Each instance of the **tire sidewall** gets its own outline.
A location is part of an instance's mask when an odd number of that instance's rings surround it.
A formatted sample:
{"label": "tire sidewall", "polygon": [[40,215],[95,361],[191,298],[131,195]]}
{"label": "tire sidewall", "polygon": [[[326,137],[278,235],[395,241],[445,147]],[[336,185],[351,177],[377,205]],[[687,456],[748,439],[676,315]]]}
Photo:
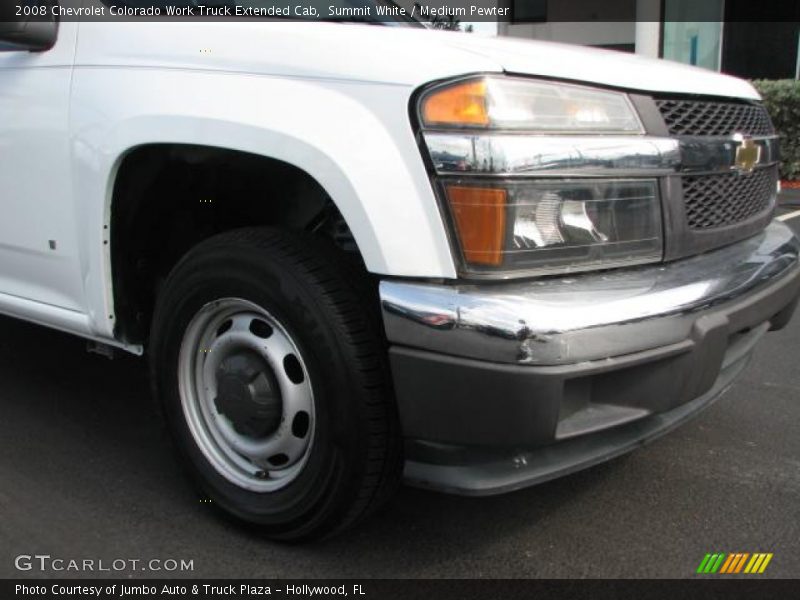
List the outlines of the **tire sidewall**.
{"label": "tire sidewall", "polygon": [[[334,513],[344,511],[358,486],[351,483],[359,474],[362,458],[366,456],[356,403],[359,391],[353,383],[346,357],[347,349],[341,344],[342,332],[334,312],[321,301],[313,283],[294,274],[286,266],[255,258],[254,253],[245,248],[219,248],[217,252],[203,252],[201,261],[191,257],[177,266],[165,288],[154,322],[152,350],[156,388],[168,425],[182,456],[209,499],[230,514],[265,527],[275,536],[284,532],[296,536],[298,530],[315,530],[323,521],[330,521]],[[315,419],[312,448],[301,472],[284,487],[272,492],[252,492],[235,485],[216,471],[196,443],[185,418],[178,385],[179,354],[187,327],[196,314],[207,304],[225,298],[241,298],[264,308],[282,325],[301,353],[314,395]]]}

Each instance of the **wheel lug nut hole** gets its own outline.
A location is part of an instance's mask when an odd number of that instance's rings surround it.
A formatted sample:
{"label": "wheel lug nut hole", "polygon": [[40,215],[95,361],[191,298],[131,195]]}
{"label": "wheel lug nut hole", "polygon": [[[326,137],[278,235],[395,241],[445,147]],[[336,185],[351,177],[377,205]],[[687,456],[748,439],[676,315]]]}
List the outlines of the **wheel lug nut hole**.
{"label": "wheel lug nut hole", "polygon": [[233,324],[232,320],[228,319],[219,326],[216,332],[216,336],[218,337],[230,330]]}
{"label": "wheel lug nut hole", "polygon": [[297,357],[293,354],[289,354],[284,357],[283,362],[284,371],[289,379],[295,384],[301,384],[304,380],[304,375],[302,367]]}
{"label": "wheel lug nut hole", "polygon": [[310,418],[308,413],[304,411],[299,411],[295,416],[292,422],[292,432],[294,436],[301,439],[306,437],[309,429],[310,422]]}
{"label": "wheel lug nut hole", "polygon": [[258,319],[253,319],[250,324],[249,329],[252,334],[260,338],[265,339],[269,338],[273,333],[273,328],[269,324],[262,320]]}
{"label": "wheel lug nut hole", "polygon": [[284,465],[289,462],[289,457],[285,454],[277,454],[269,458],[268,461],[272,466],[279,467]]}

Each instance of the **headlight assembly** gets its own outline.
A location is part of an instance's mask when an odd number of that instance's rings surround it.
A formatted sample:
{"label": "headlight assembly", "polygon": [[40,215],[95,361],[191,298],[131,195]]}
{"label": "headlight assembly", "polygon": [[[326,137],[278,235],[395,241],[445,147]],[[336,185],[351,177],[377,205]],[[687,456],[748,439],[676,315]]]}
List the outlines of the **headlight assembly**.
{"label": "headlight assembly", "polygon": [[648,137],[630,98],[625,93],[575,85],[513,77],[487,76],[438,85],[419,94],[416,111],[435,178],[435,187],[445,209],[462,273],[477,276],[515,276],[523,274],[553,274],[657,262],[663,259],[662,214],[658,176],[673,171],[681,156],[674,139]]}
{"label": "headlight assembly", "polygon": [[460,180],[445,184],[445,192],[462,254],[472,272],[536,271],[546,273],[616,267],[658,261],[662,258],[661,212],[656,180],[622,180],[585,179],[581,180],[548,180],[508,182],[503,183]]}

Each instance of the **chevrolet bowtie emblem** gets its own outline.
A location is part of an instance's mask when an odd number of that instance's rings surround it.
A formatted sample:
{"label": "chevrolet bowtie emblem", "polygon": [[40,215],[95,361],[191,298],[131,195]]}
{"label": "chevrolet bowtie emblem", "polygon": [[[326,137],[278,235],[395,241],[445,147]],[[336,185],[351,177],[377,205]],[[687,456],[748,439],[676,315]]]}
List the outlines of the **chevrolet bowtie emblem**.
{"label": "chevrolet bowtie emblem", "polygon": [[740,172],[745,173],[751,173],[759,162],[761,158],[761,146],[750,138],[738,134],[734,137],[740,142],[736,149],[734,168]]}

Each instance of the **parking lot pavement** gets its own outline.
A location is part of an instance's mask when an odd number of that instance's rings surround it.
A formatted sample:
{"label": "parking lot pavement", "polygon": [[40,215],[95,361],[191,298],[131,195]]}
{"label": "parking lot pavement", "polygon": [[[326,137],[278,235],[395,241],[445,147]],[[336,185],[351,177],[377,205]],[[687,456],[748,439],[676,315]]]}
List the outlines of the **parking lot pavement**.
{"label": "parking lot pavement", "polygon": [[[353,532],[325,542],[302,546],[277,545],[221,518],[201,502],[180,473],[149,397],[144,362],[127,356],[113,361],[85,353],[82,340],[0,317],[0,577],[18,577],[13,558],[20,554],[44,554],[69,559],[192,559],[195,571],[178,575],[200,577],[640,577],[691,577],[706,552],[771,552],[775,555],[764,576],[800,577],[800,317],[784,331],[768,335],[745,374],[723,398],[696,419],[666,437],[623,458],[544,485],[500,497],[471,500],[405,488],[383,512]],[[133,572],[124,575],[159,576],[164,574]],[[800,217],[786,222],[800,230]]]}

